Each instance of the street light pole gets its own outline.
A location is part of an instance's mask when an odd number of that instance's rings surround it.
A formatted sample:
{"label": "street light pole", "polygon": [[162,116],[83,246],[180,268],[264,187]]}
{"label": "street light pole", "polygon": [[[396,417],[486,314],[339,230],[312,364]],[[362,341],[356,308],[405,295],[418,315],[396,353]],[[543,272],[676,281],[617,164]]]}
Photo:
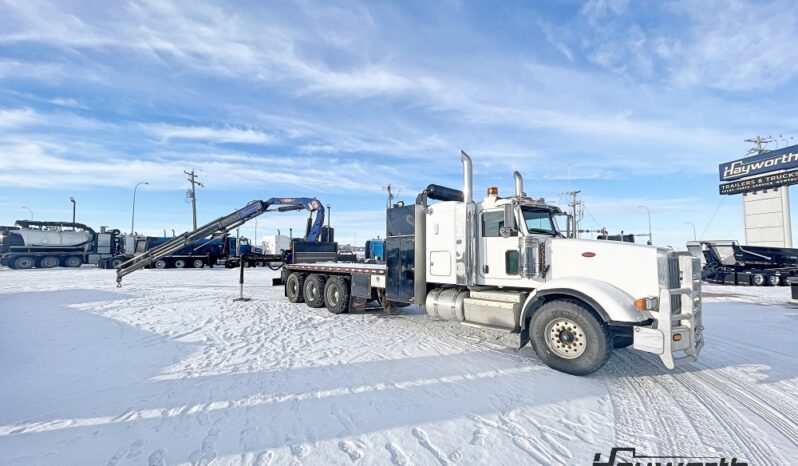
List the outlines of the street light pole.
{"label": "street light pole", "polygon": [[30,219],[33,220],[33,213],[31,209],[27,207],[24,206],[21,208],[26,209],[30,212]]}
{"label": "street light pole", "polygon": [[687,222],[686,220],[685,224],[689,224],[692,227],[694,236],[694,240],[695,242],[697,238],[696,235],[696,230],[695,225],[691,222]]}
{"label": "street light pole", "polygon": [[648,219],[649,239],[649,245],[653,245],[653,240],[651,224],[651,212],[649,208],[645,206],[638,206],[638,208],[643,208],[647,211],[648,215]]}
{"label": "street light pole", "polygon": [[135,213],[136,193],[137,189],[141,184],[148,185],[148,182],[146,182],[142,181],[142,182],[137,183],[134,188],[133,199],[132,209],[131,224],[131,236],[134,232],[134,225]]}
{"label": "street light pole", "polygon": [[75,223],[76,217],[76,200],[74,196],[70,196],[70,201],[73,205],[72,212],[72,223]]}

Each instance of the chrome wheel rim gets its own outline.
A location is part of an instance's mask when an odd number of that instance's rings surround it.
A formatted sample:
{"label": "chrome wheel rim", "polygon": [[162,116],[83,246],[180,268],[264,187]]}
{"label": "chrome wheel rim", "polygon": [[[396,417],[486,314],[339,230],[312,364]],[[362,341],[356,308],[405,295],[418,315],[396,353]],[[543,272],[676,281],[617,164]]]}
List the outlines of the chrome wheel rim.
{"label": "chrome wheel rim", "polygon": [[340,292],[337,286],[333,286],[330,288],[330,292],[328,296],[329,304],[333,307],[337,306],[338,303],[340,298]]}
{"label": "chrome wheel rim", "polygon": [[549,322],[544,330],[546,343],[549,349],[558,356],[565,359],[574,359],[579,357],[584,353],[587,346],[587,341],[583,329],[572,320],[565,318],[558,318]]}
{"label": "chrome wheel rim", "polygon": [[309,284],[306,288],[308,301],[309,300],[311,301],[315,300],[317,294],[316,291],[316,286],[313,284]]}

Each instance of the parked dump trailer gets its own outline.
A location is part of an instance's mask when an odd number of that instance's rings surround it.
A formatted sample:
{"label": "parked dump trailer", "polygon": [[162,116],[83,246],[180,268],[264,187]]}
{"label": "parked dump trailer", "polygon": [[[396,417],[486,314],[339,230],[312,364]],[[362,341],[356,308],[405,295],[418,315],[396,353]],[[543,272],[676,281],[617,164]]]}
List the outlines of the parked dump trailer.
{"label": "parked dump trailer", "polygon": [[345,264],[330,262],[306,263],[299,259],[287,264],[272,284],[284,287],[285,296],[292,302],[304,302],[311,307],[324,307],[336,314],[362,309],[367,301],[376,300],[386,309],[413,304],[420,306],[433,318],[458,321],[464,324],[504,329],[518,333],[520,348],[529,343],[543,362],[555,369],[575,375],[589,374],[604,365],[614,348],[629,347],[658,355],[667,368],[696,360],[703,345],[699,261],[690,255],[663,248],[617,242],[568,239],[560,232],[555,220],[560,210],[527,197],[520,173],[514,172],[515,194],[507,198],[498,197],[498,189],[489,187],[487,196],[480,202],[473,199],[471,158],[463,152],[464,181],[462,191],[432,184],[419,194],[414,205],[397,205],[388,209],[385,243],[385,264]]}
{"label": "parked dump trailer", "polygon": [[701,261],[703,268],[702,276],[705,281],[720,284],[750,286],[789,286],[788,278],[798,277],[798,249],[740,245],[737,241],[729,240],[717,240],[715,241],[692,241],[687,243],[688,250]]}
{"label": "parked dump trailer", "polygon": [[84,224],[69,222],[18,220],[13,227],[0,227],[0,264],[17,269],[64,267],[78,267],[84,264],[96,264],[105,258],[114,256],[122,253],[122,237],[119,230],[109,230],[103,227],[97,232]]}

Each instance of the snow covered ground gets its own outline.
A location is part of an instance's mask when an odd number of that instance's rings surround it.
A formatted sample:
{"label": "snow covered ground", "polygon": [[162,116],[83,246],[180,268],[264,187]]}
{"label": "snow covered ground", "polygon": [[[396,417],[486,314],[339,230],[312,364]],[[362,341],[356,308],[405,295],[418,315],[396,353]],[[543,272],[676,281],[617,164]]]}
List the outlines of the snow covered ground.
{"label": "snow covered ground", "polygon": [[756,464],[793,464],[798,455],[798,348],[795,339],[798,311],[789,304],[789,288],[742,288],[706,286],[705,307],[706,345],[700,362],[682,370],[666,371],[654,357],[620,349],[600,372],[588,377],[573,377],[545,368],[528,347],[515,352],[516,336],[432,320],[412,306],[387,319],[382,313],[334,316],[325,310],[287,303],[279,289],[269,286],[274,271],[247,269],[247,303],[233,303],[238,291],[236,270],[145,270],[126,277],[124,288],[116,289],[113,271],[83,268],[21,271],[0,270],[0,464],[353,464],[591,464],[595,453],[607,454],[612,446],[635,447],[644,455],[735,456]]}

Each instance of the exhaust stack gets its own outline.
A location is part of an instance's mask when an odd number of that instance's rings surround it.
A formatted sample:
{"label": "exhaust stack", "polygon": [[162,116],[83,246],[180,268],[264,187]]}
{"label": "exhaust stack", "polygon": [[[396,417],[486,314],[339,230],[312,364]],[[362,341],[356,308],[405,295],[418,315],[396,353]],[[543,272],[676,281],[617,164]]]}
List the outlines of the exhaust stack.
{"label": "exhaust stack", "polygon": [[523,189],[523,180],[522,175],[517,171],[513,171],[513,175],[515,186],[515,197],[525,197],[526,195]]}
{"label": "exhaust stack", "polygon": [[470,156],[461,149],[461,159],[463,166],[464,177],[463,196],[463,201],[466,203],[473,203],[473,181],[472,162]]}

